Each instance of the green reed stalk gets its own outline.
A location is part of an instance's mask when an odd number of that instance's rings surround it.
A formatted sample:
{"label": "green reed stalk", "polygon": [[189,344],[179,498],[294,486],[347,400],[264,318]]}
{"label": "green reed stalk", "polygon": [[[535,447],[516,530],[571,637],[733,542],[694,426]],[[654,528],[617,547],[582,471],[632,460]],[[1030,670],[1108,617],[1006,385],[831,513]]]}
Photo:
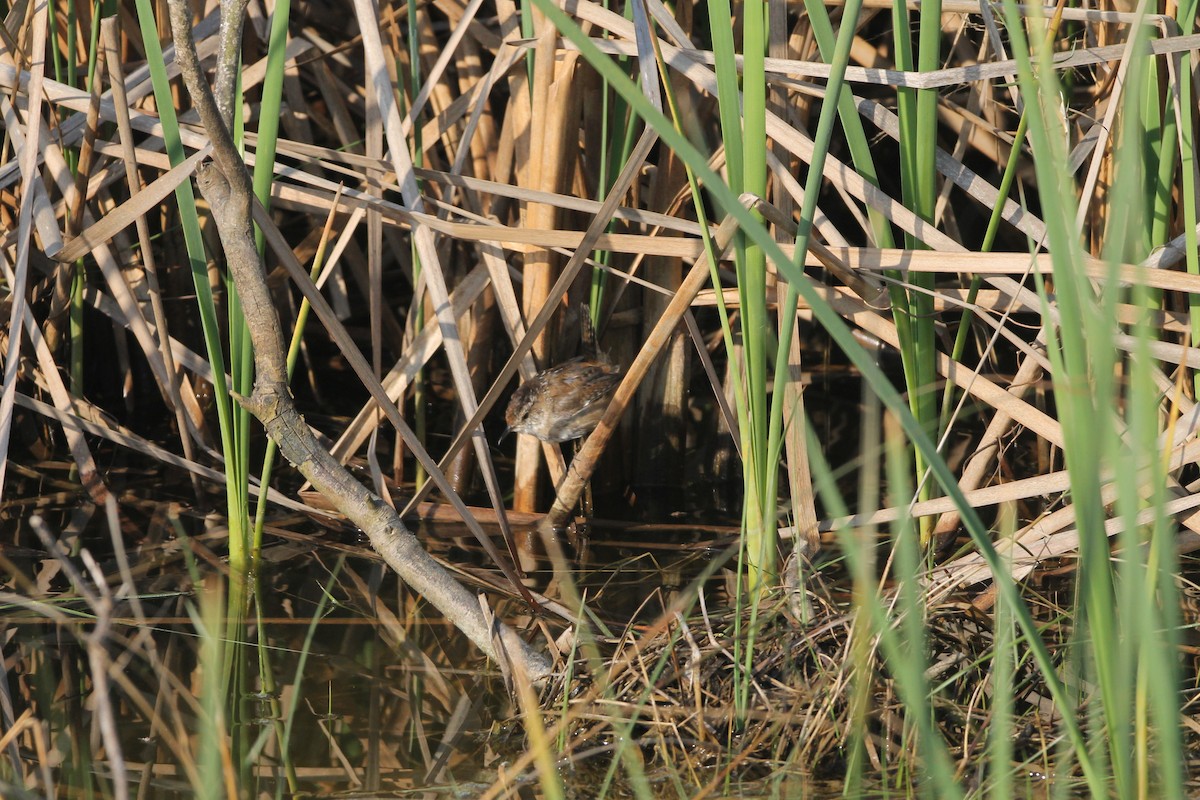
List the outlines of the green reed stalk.
{"label": "green reed stalk", "polygon": [[[1020,657],[1013,617],[1006,600],[998,600],[993,611],[991,665],[991,700],[987,730],[987,761],[989,778],[986,789],[990,798],[1001,800],[1013,797],[1014,719],[1014,680]],[[1016,510],[1012,504],[1005,504],[1000,510],[997,527],[1002,537],[1011,539],[1017,528]]]}
{"label": "green reed stalk", "polygon": [[[756,488],[760,493],[759,508],[771,510],[768,519],[771,524],[769,535],[764,531],[761,542],[756,542],[751,528],[747,528],[746,536],[752,592],[757,587],[754,577],[774,579],[774,557],[776,552],[775,509],[778,504],[778,482],[775,469],[767,469],[771,465],[778,464],[783,447],[783,417],[790,350],[800,292],[798,285],[789,278],[784,304],[779,309],[779,334],[774,364],[774,385],[769,415],[762,480]],[[824,103],[821,108],[814,140],[814,149],[807,176],[791,267],[802,276],[822,181],[825,161],[839,111],[839,103]],[[845,73],[863,0],[847,0],[843,10],[842,23],[833,51],[830,76],[826,88],[827,96],[841,98]],[[751,674],[754,655],[753,639],[756,632],[757,602],[751,608],[750,635],[744,658],[746,674]],[[748,704],[750,687],[746,681],[744,701]]]}
{"label": "green reed stalk", "polygon": [[[862,797],[865,791],[872,698],[876,681],[876,649],[877,631],[866,608],[879,603],[876,557],[879,526],[867,524],[839,534],[839,542],[852,541],[848,546],[856,555],[847,561],[851,587],[851,605],[855,613],[848,643],[849,663],[855,665],[849,677],[850,687],[846,740],[847,756],[843,797]],[[882,450],[880,439],[882,430],[881,403],[864,383],[861,388],[862,412],[860,419],[860,461],[857,503],[859,510],[864,512],[880,507],[882,460],[878,457]],[[829,465],[822,458],[818,464],[825,474],[829,472]],[[812,431],[806,428],[806,445],[813,445]],[[832,501],[837,505],[845,506],[839,495]],[[824,481],[832,486],[832,476],[823,475]]]}
{"label": "green reed stalk", "polygon": [[[837,96],[837,103],[839,119],[855,169],[867,182],[879,187],[878,175],[868,140],[850,88],[844,86]],[[805,0],[805,7],[813,34],[822,58],[827,63],[834,63],[835,37],[826,6],[818,0]],[[890,248],[895,246],[890,223],[884,215],[872,206],[866,209],[876,247]],[[830,96],[827,86],[826,99]],[[893,277],[900,278],[897,272]]]}
{"label": "green reed stalk", "polygon": [[[889,280],[887,285],[905,378],[910,397],[910,408],[922,419],[916,400],[922,393],[922,382],[916,343],[919,339],[912,320],[920,315],[912,306],[908,292],[904,288],[905,276],[893,269],[884,273]],[[840,121],[855,168],[868,181],[878,187],[879,181],[868,141],[850,89],[844,89],[837,95]],[[834,38],[826,7],[816,0],[806,0],[805,5],[813,32],[823,59],[828,63],[833,63]],[[876,209],[868,207],[867,212],[876,245],[884,249],[895,246],[890,222]],[[906,37],[897,43],[901,58],[911,59],[911,40]],[[900,106],[905,109],[911,107],[911,97],[901,93]],[[907,22],[907,13],[897,9],[895,13],[902,14]],[[927,142],[932,143],[936,140],[931,132]],[[926,296],[916,291],[913,299]],[[921,30],[933,30],[926,25]],[[898,30],[908,30],[906,25]],[[932,332],[932,318],[929,323]]]}
{"label": "green reed stalk", "polygon": [[[1109,733],[1120,739],[1122,726],[1115,691],[1115,642],[1109,638],[1114,630],[1112,586],[1099,471],[1103,430],[1113,422],[1092,401],[1108,399],[1113,388],[1111,372],[1102,368],[1092,371],[1091,364],[1113,363],[1111,336],[1107,326],[1096,332],[1095,298],[1090,295],[1090,285],[1081,268],[1083,254],[1073,225],[1075,203],[1059,165],[1067,163],[1057,79],[1050,64],[1050,49],[1042,45],[1031,51],[1023,32],[1024,21],[1012,0],[1005,0],[1005,14],[1030,124],[1030,134],[1054,274],[1059,330],[1047,325],[1047,342],[1055,384],[1055,393],[1066,446],[1064,457],[1070,474],[1080,540],[1080,586],[1076,610],[1080,642],[1086,641],[1089,631],[1097,640],[1091,646],[1099,660],[1094,665],[1096,677],[1105,694],[1102,705],[1110,714],[1109,723],[1117,729]],[[1125,781],[1124,755],[1117,752],[1111,766],[1119,786]],[[1048,298],[1043,300],[1043,316],[1049,320],[1051,311]],[[1045,290],[1039,278],[1039,292]]]}
{"label": "green reed stalk", "polygon": [[[777,532],[775,504],[773,498],[777,483],[778,462],[770,460],[767,355],[771,345],[772,322],[767,311],[767,275],[765,254],[760,247],[746,243],[738,247],[738,287],[741,304],[743,343],[745,350],[745,378],[748,388],[750,429],[743,432],[743,455],[745,490],[743,521],[749,571],[748,588],[753,592],[762,585],[777,583]],[[741,136],[732,141],[742,147],[743,183],[739,190],[766,198],[766,87],[764,61],[767,44],[765,3],[761,0],[747,0],[742,7],[743,43]]]}
{"label": "green reed stalk", "polygon": [[[636,119],[627,113],[625,103],[612,103],[614,109],[610,113],[608,100],[610,93],[606,88],[603,93],[605,107],[601,114],[603,120],[602,125],[606,132],[614,120],[623,119],[623,131],[610,148],[601,149],[600,178],[596,199],[601,202],[611,188],[613,182],[629,158],[635,142],[637,131]],[[603,313],[603,306],[608,273],[603,269],[592,269],[589,293],[589,315],[594,330],[598,330]],[[592,257],[601,267],[612,264],[612,250],[595,250]],[[607,228],[610,233],[617,231],[617,220],[612,220]],[[606,133],[601,136],[601,141],[609,141]]]}
{"label": "green reed stalk", "polygon": [[[226,486],[230,532],[229,541],[231,565],[241,574],[247,562],[248,516],[243,493],[237,488],[246,482],[246,466],[237,460],[232,403],[225,377],[225,362],[215,304],[208,278],[206,257],[191,182],[184,182],[175,191],[189,264],[191,269],[202,330],[211,371],[223,452],[226,458]],[[158,39],[155,19],[150,0],[135,0],[137,13],[168,156],[173,166],[181,163],[185,158],[172,96]]]}
{"label": "green reed stalk", "polygon": [[1141,123],[1145,138],[1143,163],[1158,166],[1157,170],[1148,171],[1148,223],[1143,229],[1143,235],[1136,240],[1137,249],[1130,256],[1130,260],[1140,260],[1149,254],[1153,247],[1168,240],[1171,224],[1172,197],[1175,171],[1178,164],[1178,138],[1179,132],[1170,94],[1163,95],[1163,76],[1156,58],[1147,64],[1144,72],[1143,89],[1138,93],[1141,98]]}
{"label": "green reed stalk", "polygon": [[[253,171],[253,183],[255,194],[264,207],[269,208],[274,177],[274,165],[278,142],[278,134],[282,111],[282,91],[285,63],[288,26],[290,18],[290,0],[277,0],[271,19],[266,66],[261,92],[261,101],[256,144],[256,160]],[[264,246],[261,231],[256,229],[258,246],[261,254]]]}
{"label": "green reed stalk", "polygon": [[226,702],[224,673],[222,669],[224,648],[222,634],[225,599],[217,589],[208,589],[201,594],[199,609],[189,609],[200,644],[199,652],[202,680],[197,738],[198,748],[197,764],[199,784],[191,788],[199,800],[215,800],[226,797],[225,788],[236,783],[236,778],[227,774],[222,757],[229,747],[229,731],[226,724],[225,709]]}
{"label": "green reed stalk", "polygon": [[[265,72],[262,87],[256,146],[256,158],[252,177],[255,194],[265,208],[270,208],[280,121],[282,116],[282,91],[291,0],[278,0],[272,13]],[[278,450],[275,442],[268,438],[260,472],[260,494],[256,506],[247,564],[248,574],[253,594],[255,614],[258,618],[256,648],[259,683],[265,693],[273,698],[275,681],[270,649],[265,643],[266,627],[261,617],[259,570],[263,531],[268,503],[267,495]],[[305,299],[298,314],[287,358],[287,375],[291,377],[297,360],[309,309]],[[294,793],[297,780],[293,764],[287,757],[287,731],[277,713],[273,713],[275,722],[271,730],[280,742],[280,749],[285,755],[285,774],[289,786]],[[247,365],[247,377],[252,382],[253,354],[245,326],[231,319],[231,330],[238,329],[243,337],[243,360]],[[315,280],[323,263],[324,242],[314,261],[312,276]],[[261,258],[265,247],[262,232],[256,226],[256,242]],[[237,636],[231,636],[232,641],[241,641],[240,625]],[[247,416],[247,434],[251,428]],[[277,701],[272,698],[271,703],[277,708]],[[249,463],[248,448],[245,462]]]}
{"label": "green reed stalk", "polygon": [[[719,256],[716,251],[697,175],[688,161],[684,159],[683,164],[686,173],[716,300],[716,306],[727,351],[733,360],[735,351],[733,331],[724,298],[719,270]],[[748,706],[750,682],[747,678],[751,673],[759,595],[755,592],[751,598],[751,617],[748,636],[744,643],[742,635],[742,614],[734,614],[734,662],[736,670],[734,695],[736,711],[740,717]],[[674,131],[678,137],[685,138],[678,100],[663,57],[657,36],[652,36],[655,57]],[[734,408],[738,418],[739,432],[747,431],[749,410],[745,388],[741,380],[735,380],[733,384],[735,399]],[[748,549],[744,541],[739,545],[737,578],[735,598],[739,606],[744,597],[742,564]],[[732,371],[736,375],[744,374],[736,366]]]}
{"label": "green reed stalk", "polygon": [[[279,122],[281,118],[283,82],[288,25],[290,14],[290,0],[277,0],[271,20],[266,70],[263,81],[261,105],[253,180],[255,194],[265,207],[269,208],[274,174],[274,163],[277,150]],[[257,503],[248,561],[251,573],[257,575],[267,500],[277,447],[274,441],[268,438],[259,481],[262,492]],[[309,305],[304,301],[299,313],[288,355],[287,374],[291,377],[299,349]],[[314,264],[313,279],[319,274],[323,255],[319,252]],[[264,246],[261,231],[256,227],[257,244],[261,256]]]}
{"label": "green reed stalk", "polygon": [[[833,49],[826,96],[839,98],[839,102],[822,104],[815,135],[813,156],[808,170],[792,262],[793,270],[802,275],[816,212],[824,166],[840,108],[844,85],[844,77],[863,0],[847,0],[843,10],[841,28]],[[783,410],[790,344],[796,320],[796,309],[800,294],[799,285],[789,279],[785,302],[780,309],[780,332],[774,366],[774,383],[766,452],[770,463],[777,463],[783,446]],[[774,509],[777,504],[778,482],[773,471],[761,487],[763,508]],[[773,553],[775,539],[771,536],[771,548]]]}
{"label": "green reed stalk", "polygon": [[[914,783],[930,779],[937,788],[936,797],[945,798],[958,796],[961,792],[956,787],[954,764],[940,738],[934,720],[937,691],[929,685],[926,674],[930,659],[926,630],[927,610],[923,601],[925,592],[920,580],[922,573],[922,543],[912,518],[905,515],[892,525],[892,538],[894,545],[894,578],[896,586],[895,622],[885,628],[879,643],[892,673],[905,696],[926,700],[907,704],[906,718],[917,739],[917,749],[922,755],[922,770],[914,775]],[[894,418],[885,422],[885,451],[890,499],[888,505],[901,506],[911,495],[911,463],[906,441]]]}
{"label": "green reed stalk", "polygon": [[[734,245],[735,267],[740,305],[744,367],[737,379],[744,382],[746,414],[739,414],[744,486],[743,529],[750,589],[775,581],[776,537],[774,508],[763,507],[766,483],[775,484],[777,470],[768,463],[767,351],[771,347],[770,322],[766,308],[766,277],[765,254],[740,234]],[[765,11],[761,0],[743,4],[742,72],[739,77],[733,33],[734,25],[729,0],[707,0],[718,89],[719,113],[730,189],[736,194],[748,192],[764,198],[766,189],[766,98],[764,60],[766,44]]]}
{"label": "green reed stalk", "polygon": [[[928,274],[911,274],[906,277],[914,289],[903,297],[893,292],[893,310],[910,407],[918,421],[932,431],[937,420],[936,396],[931,390],[936,381],[936,348],[933,294],[935,276]],[[899,140],[901,184],[905,204],[928,223],[934,221],[938,177],[935,164],[937,133],[937,90],[899,88],[898,93]],[[897,70],[933,71],[940,67],[941,1],[920,4],[918,47],[914,54],[909,24],[909,13],[903,0],[895,0],[893,7],[893,26]],[[915,473],[919,478],[925,474],[924,457],[918,452],[915,456]],[[923,544],[932,530],[933,518],[923,518],[921,525]],[[932,484],[921,479],[919,486],[921,500],[931,497]],[[906,247],[921,248],[925,245],[913,235],[906,234]]]}
{"label": "green reed stalk", "polygon": [[[77,396],[83,396],[83,312],[82,308],[84,284],[86,275],[83,261],[78,259],[72,266],[63,265],[59,268],[72,270],[67,309],[68,315],[68,353],[69,363],[67,371],[70,378],[70,391]],[[76,76],[74,49],[76,41],[75,26],[76,13],[73,0],[69,0],[66,11],[65,53],[57,46],[60,40],[58,15],[52,8],[47,18],[48,49],[55,80],[74,87]],[[74,178],[78,167],[78,153],[74,150],[64,148],[64,158]]]}
{"label": "green reed stalk", "polygon": [[[1118,509],[1127,526],[1119,537],[1121,557],[1116,565],[1119,624],[1113,638],[1122,643],[1122,678],[1127,684],[1126,694],[1132,698],[1133,719],[1130,742],[1113,742],[1113,747],[1128,747],[1133,756],[1134,786],[1141,797],[1153,793],[1172,798],[1186,797],[1181,766],[1185,761],[1178,702],[1181,678],[1177,660],[1163,654],[1180,652],[1182,623],[1179,612],[1181,601],[1174,576],[1180,573],[1175,551],[1176,526],[1164,510],[1170,483],[1169,466],[1160,455],[1159,439],[1162,433],[1159,394],[1152,373],[1155,364],[1148,347],[1155,335],[1149,316],[1149,291],[1143,287],[1134,287],[1135,305],[1147,309],[1134,331],[1136,346],[1131,366],[1130,400],[1125,415],[1130,435],[1124,445],[1126,463],[1141,462],[1144,466],[1141,476],[1122,470]],[[1137,525],[1138,514],[1145,509],[1153,510],[1153,520],[1147,525]]]}
{"label": "green reed stalk", "polygon": [[[1120,560],[1102,564],[1111,576],[1115,604],[1112,615],[1094,617],[1091,627],[1095,649],[1112,642],[1114,651],[1089,653],[1089,661],[1110,667],[1113,686],[1100,688],[1117,791],[1183,796],[1180,732],[1176,720],[1160,717],[1155,725],[1156,710],[1178,695],[1179,676],[1173,660],[1161,658],[1164,643],[1173,651],[1178,647],[1178,598],[1173,579],[1162,580],[1177,569],[1173,551],[1174,529],[1163,511],[1171,479],[1158,442],[1164,433],[1149,341],[1154,334],[1148,315],[1158,304],[1158,293],[1136,284],[1131,291],[1134,307],[1146,309],[1134,328],[1134,348],[1128,359],[1128,400],[1122,405],[1119,386],[1097,400],[1106,413],[1119,419],[1123,409],[1124,437],[1111,428],[1104,440],[1111,464],[1136,465],[1137,469],[1121,469],[1117,476],[1117,512],[1126,524],[1118,539]],[[1116,179],[1112,185],[1105,253],[1114,268],[1124,254],[1146,255],[1147,230],[1165,240],[1169,230],[1152,216],[1161,204],[1163,172],[1154,166],[1167,154],[1159,152],[1164,139],[1145,120],[1158,120],[1156,112],[1133,113],[1137,107],[1146,108],[1145,97],[1128,96],[1116,157]],[[1127,79],[1130,86],[1157,84],[1152,57],[1142,54],[1142,46],[1151,34],[1148,24],[1134,27],[1135,47]],[[1115,279],[1103,283],[1097,326],[1114,318],[1115,306],[1126,294]],[[1138,525],[1138,514],[1148,510],[1154,519],[1147,525]],[[1115,374],[1121,361],[1093,366]],[[1098,621],[1113,625],[1111,631],[1096,632]]]}
{"label": "green reed stalk", "polygon": [[[244,723],[250,713],[247,699],[258,689],[273,684],[273,676],[262,676],[264,650],[260,647],[253,662],[244,657],[249,646],[246,622],[252,601],[259,591],[253,524],[249,518],[250,455],[252,440],[258,428],[257,421],[239,402],[232,407],[233,432],[236,450],[234,456],[226,455],[227,462],[236,461],[242,477],[236,488],[240,495],[238,501],[247,516],[237,563],[233,558],[231,525],[231,576],[228,593],[228,614],[225,621],[226,675],[230,685],[227,695],[231,704],[230,717],[234,766],[243,785],[250,785],[252,777],[252,728]],[[230,368],[233,389],[238,395],[249,396],[254,390],[255,369],[252,343],[236,282],[227,278],[226,283]],[[234,141],[243,151],[245,130],[243,89],[240,68],[235,79],[231,126]],[[252,685],[251,666],[258,666],[260,686]],[[236,56],[240,67],[240,49]],[[219,51],[218,58],[227,57]],[[268,163],[273,168],[273,157]]]}
{"label": "green reed stalk", "polygon": [[[70,381],[72,393],[83,396],[84,369],[83,371],[85,342],[83,313],[84,305],[84,291],[86,287],[86,268],[83,258],[74,262],[69,302]],[[89,55],[89,73],[87,87],[90,94],[95,77],[95,57],[99,26],[97,18],[93,17],[93,36],[90,42]],[[68,17],[69,32],[68,43],[70,85],[74,85],[74,66],[73,45],[75,25],[74,20],[74,4],[70,3]],[[70,159],[73,174],[79,165],[73,153]],[[84,202],[84,197],[78,197],[77,202]]]}
{"label": "green reed stalk", "polygon": [[[616,177],[628,160],[638,133],[637,120],[619,95],[613,92],[606,81],[601,81],[600,137],[601,147],[598,155],[596,200],[602,201],[607,195]],[[598,336],[608,272],[603,269],[592,269],[589,295],[589,310],[591,323]],[[597,251],[592,254],[593,259],[603,267],[612,264],[612,251]],[[632,5],[627,3],[623,12],[627,20],[632,18]],[[610,233],[616,231],[618,225],[614,219],[607,228]],[[622,57],[617,61],[625,66],[629,63],[629,59]],[[609,0],[604,0],[605,9],[610,6]]]}
{"label": "green reed stalk", "polygon": [[[1177,664],[1171,659],[1161,657],[1161,644],[1156,648],[1151,637],[1145,637],[1138,663],[1148,680],[1150,717],[1157,733],[1159,763],[1164,765],[1161,786],[1163,795],[1174,798],[1186,796],[1180,771],[1171,767],[1185,763],[1179,723],[1178,688],[1181,682]],[[1157,622],[1170,651],[1178,652],[1182,623],[1179,612],[1181,605],[1175,578],[1181,570],[1173,543],[1174,532],[1161,513],[1155,521],[1148,567],[1148,583],[1141,609],[1140,631],[1156,631],[1153,623]],[[1200,261],[1197,257],[1196,225],[1195,146],[1192,109],[1196,107],[1197,99],[1193,90],[1192,57],[1189,50],[1180,56],[1178,75],[1181,113],[1178,118],[1179,157],[1182,179],[1181,191],[1187,267],[1189,273],[1200,274]],[[1176,11],[1181,34],[1186,35],[1194,30],[1198,3],[1194,0],[1185,0]],[[1200,309],[1190,305],[1198,300],[1194,295],[1189,295],[1189,311],[1194,332],[1200,324]],[[1135,378],[1135,386],[1147,387],[1151,384]],[[1164,143],[1169,126],[1164,126]],[[1156,453],[1158,448],[1155,442],[1150,445]],[[1192,342],[1200,341],[1193,333]],[[1194,379],[1200,385],[1200,374]]]}
{"label": "green reed stalk", "polygon": [[[1161,399],[1149,346],[1153,330],[1147,319],[1135,326],[1134,346],[1128,357],[1118,352],[1113,338],[1116,307],[1125,297],[1116,268],[1127,253],[1140,249],[1158,203],[1157,164],[1146,164],[1147,137],[1162,141],[1157,131],[1144,130],[1138,94],[1125,96],[1120,131],[1114,131],[1116,176],[1111,189],[1104,252],[1110,269],[1098,296],[1082,266],[1081,249],[1073,226],[1074,202],[1060,156],[1066,155],[1057,80],[1049,62],[1052,51],[1045,43],[1029,52],[1015,3],[1008,0],[1005,10],[1026,102],[1053,267],[1059,326],[1046,328],[1080,545],[1070,670],[1094,684],[1080,686],[1081,701],[1086,702],[1096,761],[1107,766],[1106,783],[1117,796],[1156,794],[1183,797],[1177,694],[1179,678],[1171,656],[1179,639],[1172,527],[1164,511],[1170,477],[1160,455]],[[1129,35],[1136,37],[1126,82],[1130,87],[1146,86],[1147,57],[1142,51],[1149,27],[1139,22]],[[1115,481],[1117,517],[1124,522],[1116,565],[1106,528],[1104,482]],[[1148,308],[1152,294],[1143,287],[1133,287],[1134,304]],[[1089,782],[1093,795],[1104,790],[1096,775]],[[1101,465],[1122,465],[1109,478]],[[1128,371],[1129,381],[1117,382],[1119,371]],[[1043,293],[1044,314],[1050,303]]]}
{"label": "green reed stalk", "polygon": [[[68,310],[70,353],[69,373],[71,392],[82,397],[84,376],[84,291],[86,287],[86,269],[84,259],[74,263]],[[101,14],[101,1],[97,0],[93,5],[89,32],[86,89],[90,93],[96,77],[97,54],[99,50],[99,34]],[[77,42],[77,12],[74,0],[69,1],[67,7],[67,34],[66,57],[67,83],[73,87],[77,83],[75,51]],[[74,176],[78,166],[77,154],[68,149],[66,156]],[[52,32],[56,15],[52,11],[48,20]],[[59,67],[59,52],[54,47],[56,72]],[[58,38],[51,33],[51,41],[56,42]],[[81,196],[76,202],[85,202]]]}
{"label": "green reed stalk", "polygon": [[[82,396],[84,375],[84,327],[83,314],[86,283],[86,270],[84,259],[75,262],[69,305],[70,370],[72,391]],[[78,21],[75,0],[68,1],[67,29],[67,61],[68,81],[71,86],[76,86],[76,53]],[[97,59],[99,30],[99,2],[93,8],[91,27],[89,33],[88,62],[86,88],[90,92],[96,79],[95,68]],[[79,164],[73,154],[70,159],[73,173]],[[77,202],[84,203],[84,197],[78,197]]]}
{"label": "green reed stalk", "polygon": [[[1200,275],[1200,250],[1198,246],[1196,230],[1198,219],[1196,171],[1196,143],[1193,116],[1190,112],[1197,100],[1193,86],[1192,55],[1189,51],[1181,54],[1178,71],[1182,113],[1179,118],[1181,193],[1187,272],[1192,275]],[[1186,35],[1194,31],[1198,0],[1185,0],[1178,8],[1177,19],[1180,25],[1182,34]],[[1188,303],[1192,344],[1200,342],[1200,295],[1188,294]],[[1200,393],[1200,371],[1193,376],[1193,388],[1196,393]]]}
{"label": "green reed stalk", "polygon": [[[426,445],[428,437],[428,414],[424,367],[416,372],[413,379],[414,431],[420,443]],[[421,75],[419,34],[416,25],[415,6],[410,6],[407,22],[410,72],[409,76],[410,97],[415,98],[420,89]],[[411,136],[412,148],[411,158],[415,169],[423,166],[422,126],[414,123]],[[414,287],[419,285],[423,265],[415,237],[410,237],[410,257],[412,265]],[[423,297],[414,300],[414,330],[421,330],[425,323],[425,305]],[[419,490],[428,478],[422,465],[418,462],[415,467],[414,486]],[[530,66],[530,80],[528,85],[532,90],[532,69],[534,52],[530,49],[527,62]],[[401,93],[401,107],[407,104]],[[523,28],[528,15],[522,15]],[[397,74],[401,70],[397,63]],[[378,319],[375,324],[382,324]]]}

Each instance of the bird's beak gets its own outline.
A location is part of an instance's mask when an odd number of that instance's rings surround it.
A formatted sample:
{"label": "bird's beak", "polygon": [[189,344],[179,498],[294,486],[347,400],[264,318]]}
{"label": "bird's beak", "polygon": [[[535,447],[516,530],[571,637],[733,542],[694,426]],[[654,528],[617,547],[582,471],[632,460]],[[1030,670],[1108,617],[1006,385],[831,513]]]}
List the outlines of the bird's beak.
{"label": "bird's beak", "polygon": [[510,425],[506,425],[504,430],[498,440],[497,444],[503,443],[503,442],[509,435],[513,433],[513,429]]}

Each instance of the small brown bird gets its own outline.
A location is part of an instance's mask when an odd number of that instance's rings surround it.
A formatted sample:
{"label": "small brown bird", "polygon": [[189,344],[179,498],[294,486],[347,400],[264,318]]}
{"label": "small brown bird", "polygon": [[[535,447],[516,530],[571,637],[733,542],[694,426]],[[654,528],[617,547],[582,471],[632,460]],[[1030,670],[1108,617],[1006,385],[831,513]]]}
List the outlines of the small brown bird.
{"label": "small brown bird", "polygon": [[595,428],[604,414],[608,403],[621,379],[619,367],[587,357],[577,357],[539,373],[518,388],[510,400],[505,416],[508,427],[505,433],[515,431],[549,442],[562,442],[581,438]]}

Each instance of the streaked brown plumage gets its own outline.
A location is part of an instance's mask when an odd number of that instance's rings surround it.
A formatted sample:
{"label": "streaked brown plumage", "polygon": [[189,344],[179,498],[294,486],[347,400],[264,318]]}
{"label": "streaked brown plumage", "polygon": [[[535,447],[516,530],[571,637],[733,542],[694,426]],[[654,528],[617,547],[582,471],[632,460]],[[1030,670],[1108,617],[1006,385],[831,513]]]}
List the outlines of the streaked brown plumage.
{"label": "streaked brown plumage", "polygon": [[594,429],[602,417],[610,399],[621,379],[619,367],[604,362],[584,357],[578,357],[540,372],[516,390],[506,410],[505,419],[509,430],[533,436],[543,441],[562,442],[580,438]]}

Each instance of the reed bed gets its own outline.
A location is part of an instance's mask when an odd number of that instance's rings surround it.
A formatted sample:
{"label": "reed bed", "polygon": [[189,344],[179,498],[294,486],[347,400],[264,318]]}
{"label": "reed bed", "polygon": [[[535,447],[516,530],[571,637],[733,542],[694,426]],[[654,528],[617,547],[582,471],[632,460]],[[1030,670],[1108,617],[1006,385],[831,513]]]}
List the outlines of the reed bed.
{"label": "reed bed", "polygon": [[[1188,796],[1196,794],[1195,550],[1200,540],[1196,429],[1200,326],[1192,3],[1156,7],[933,3],[535,2],[171,3],[25,0],[0,6],[0,205],[4,374],[0,398],[1,795],[278,796],[316,792],[680,796]],[[573,455],[528,437],[499,443],[504,406],[517,382],[578,353],[585,314],[623,379],[602,422]],[[302,412],[300,450],[266,419],[262,377],[277,366]],[[227,211],[240,202],[252,260],[238,260]],[[574,516],[589,479],[597,495],[592,526]],[[228,172],[229,151],[250,170],[244,198]],[[213,175],[231,185],[228,202],[212,200]],[[195,80],[213,85],[209,110]],[[356,507],[332,485],[362,493]]]}

